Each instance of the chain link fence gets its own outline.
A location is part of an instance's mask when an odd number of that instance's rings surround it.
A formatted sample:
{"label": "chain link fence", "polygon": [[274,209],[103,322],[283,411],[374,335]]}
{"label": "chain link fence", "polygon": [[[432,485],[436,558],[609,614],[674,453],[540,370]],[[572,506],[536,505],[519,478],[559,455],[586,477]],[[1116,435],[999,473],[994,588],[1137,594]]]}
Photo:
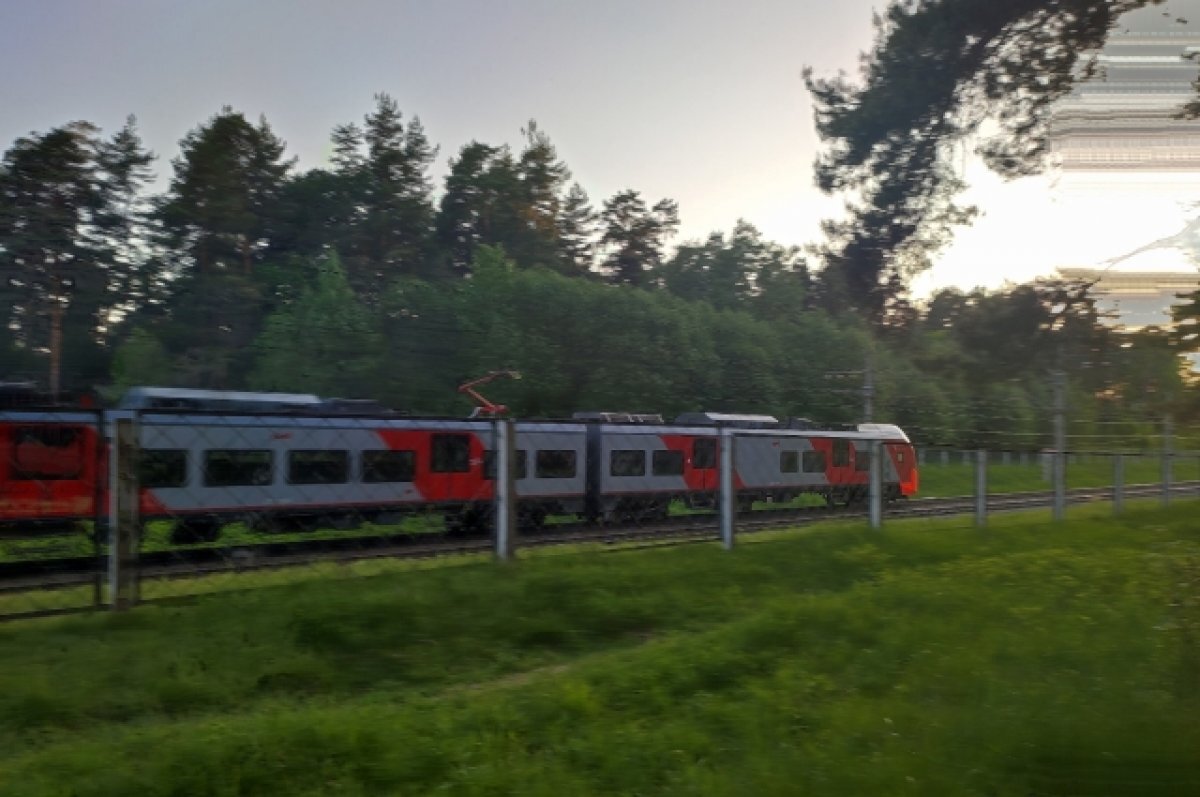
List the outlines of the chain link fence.
{"label": "chain link fence", "polygon": [[993,451],[912,447],[899,438],[863,433],[728,428],[690,429],[654,424],[410,418],[393,414],[226,414],[155,410],[151,411],[0,413],[3,523],[0,547],[0,618],[133,606],[139,602],[331,577],[352,577],[413,566],[414,560],[453,555],[503,558],[555,544],[662,544],[715,538],[732,548],[738,534],[835,517],[862,517],[875,529],[900,516],[957,514],[976,526],[986,525],[991,514],[1011,510],[1048,510],[1059,517],[1072,505],[1108,501],[1117,512],[1136,500],[1164,503],[1200,496],[1200,453],[1163,448],[1155,452]]}

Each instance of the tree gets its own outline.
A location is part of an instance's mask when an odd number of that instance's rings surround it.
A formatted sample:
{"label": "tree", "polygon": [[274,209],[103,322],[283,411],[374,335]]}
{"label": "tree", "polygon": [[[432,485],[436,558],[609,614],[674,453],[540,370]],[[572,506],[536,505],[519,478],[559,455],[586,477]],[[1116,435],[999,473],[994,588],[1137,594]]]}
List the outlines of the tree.
{"label": "tree", "polygon": [[253,344],[254,362],[248,381],[254,389],[313,392],[326,395],[370,396],[379,364],[381,339],[372,319],[351,290],[338,258],[333,254],[320,265],[316,285],[305,290],[296,301],[279,309],[267,318],[262,331]]}
{"label": "tree", "polygon": [[675,233],[679,224],[677,204],[671,199],[662,199],[649,210],[638,191],[626,190],[615,195],[605,202],[602,218],[605,230],[600,243],[608,250],[604,264],[613,282],[639,286],[645,285],[663,262],[663,251],[667,239]]}
{"label": "tree", "polygon": [[558,223],[558,271],[570,276],[583,276],[590,273],[595,259],[595,239],[597,231],[597,215],[591,206],[587,192],[577,183],[573,183],[564,196],[559,210]]}
{"label": "tree", "polygon": [[729,237],[715,232],[703,243],[684,243],[661,269],[661,276],[664,287],[682,298],[706,301],[723,310],[745,305],[768,289],[783,290],[783,275],[793,272],[798,261],[798,252],[763,240],[761,233],[749,222],[739,219]]}
{"label": "tree", "polygon": [[828,192],[851,190],[859,192],[845,222],[827,224],[830,241],[824,250],[827,266],[822,278],[835,302],[850,302],[875,321],[885,317],[889,299],[904,288],[910,276],[928,266],[930,254],[946,241],[951,229],[970,220],[972,212],[955,204],[954,197],[963,186],[950,164],[954,143],[981,136],[978,152],[992,169],[1011,177],[1039,170],[1046,152],[1046,128],[1051,106],[1081,77],[1092,73],[1086,54],[1102,46],[1119,15],[1157,0],[1015,0],[999,3],[982,0],[894,0],[876,21],[876,43],[865,57],[858,85],[843,76],[823,81],[806,72],[806,84],[814,99],[817,129],[827,147],[816,163],[817,186]]}
{"label": "tree", "polygon": [[122,390],[135,385],[158,385],[170,383],[173,379],[173,370],[170,356],[160,341],[147,329],[137,328],[116,349],[112,362],[111,381],[115,387]]}
{"label": "tree", "polygon": [[107,268],[107,298],[99,324],[106,330],[119,319],[149,302],[160,300],[163,292],[163,262],[158,231],[154,226],[152,202],[145,196],[145,190],[154,177],[150,167],[157,156],[144,148],[136,127],[136,118],[130,114],[123,127],[108,140],[99,142],[97,149],[97,163],[106,202],[94,221],[96,232],[110,258]]}
{"label": "tree", "polygon": [[535,121],[531,119],[521,132],[526,143],[516,162],[516,175],[520,190],[517,213],[521,223],[514,230],[514,241],[501,242],[515,261],[527,267],[538,265],[554,268],[559,266],[559,224],[562,218],[565,186],[570,178],[570,171],[558,157],[557,152],[545,132],[539,129]]}
{"label": "tree", "polygon": [[472,141],[451,162],[437,222],[438,236],[456,273],[467,273],[479,246],[499,246],[522,268],[541,266],[568,273],[586,271],[587,243],[591,221],[586,195],[580,189],[564,190],[570,174],[545,133],[532,120],[521,132],[526,145],[516,158],[507,146],[495,146]]}
{"label": "tree", "polygon": [[419,118],[415,117],[405,126],[397,102],[386,93],[376,94],[376,109],[364,119],[363,140],[367,150],[365,159],[357,164],[353,156],[354,129],[346,128],[335,131],[335,151],[341,164],[339,173],[352,176],[362,169],[362,213],[358,244],[352,251],[365,257],[370,266],[370,274],[356,266],[354,282],[362,293],[365,288],[373,297],[388,279],[401,275],[416,275],[424,273],[433,213],[431,195],[433,186],[427,173],[438,150],[429,143]]}
{"label": "tree", "polygon": [[248,277],[270,248],[279,214],[279,196],[294,160],[283,160],[285,145],[272,131],[264,118],[254,127],[239,113],[227,106],[207,123],[191,130],[181,142],[181,155],[173,161],[174,177],[158,213],[173,245],[184,253],[186,263],[202,274],[239,268]]}
{"label": "tree", "polygon": [[60,391],[65,320],[69,316],[95,319],[95,309],[103,302],[106,257],[101,242],[89,234],[107,201],[97,168],[97,129],[87,122],[74,122],[41,135],[35,134],[18,139],[0,161],[0,263],[5,279],[4,292],[7,306],[5,322],[16,332],[18,346],[49,353],[49,389],[52,395]]}
{"label": "tree", "polygon": [[516,165],[507,147],[498,147],[473,141],[463,147],[457,158],[451,160],[437,222],[437,231],[440,242],[448,253],[450,264],[456,273],[465,274],[471,270],[479,246],[502,245],[513,237],[512,233],[521,223],[516,199],[521,192]]}

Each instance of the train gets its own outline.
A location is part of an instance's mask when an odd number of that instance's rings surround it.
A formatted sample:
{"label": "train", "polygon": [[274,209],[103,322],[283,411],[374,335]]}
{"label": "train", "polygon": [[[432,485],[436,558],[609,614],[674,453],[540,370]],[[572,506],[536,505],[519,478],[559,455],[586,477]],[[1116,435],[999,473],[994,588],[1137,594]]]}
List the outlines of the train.
{"label": "train", "polygon": [[[171,521],[173,541],[191,543],[218,540],[223,527],[237,521],[265,531],[351,528],[363,522],[390,524],[418,512],[443,514],[448,531],[468,533],[488,529],[496,482],[495,423],[487,418],[414,417],[368,401],[321,398],[315,395],[140,387],[130,389],[113,409],[7,405],[0,409],[0,528],[56,527],[93,521],[102,527],[112,511],[113,433],[120,419],[135,420],[138,449],[137,472],[140,519]],[[883,500],[901,500],[916,494],[919,476],[912,443],[899,427],[887,424],[823,426],[805,420],[759,415],[707,412],[686,413],[668,422],[658,415],[587,411],[565,419],[515,420],[514,469],[518,523],[538,527],[550,516],[571,516],[597,524],[664,518],[675,501],[694,507],[716,507],[719,494],[719,454],[722,429],[734,429],[733,480],[740,511],[757,501],[785,502],[805,494],[817,495],[831,505],[851,505],[867,499],[871,441],[880,443]]]}

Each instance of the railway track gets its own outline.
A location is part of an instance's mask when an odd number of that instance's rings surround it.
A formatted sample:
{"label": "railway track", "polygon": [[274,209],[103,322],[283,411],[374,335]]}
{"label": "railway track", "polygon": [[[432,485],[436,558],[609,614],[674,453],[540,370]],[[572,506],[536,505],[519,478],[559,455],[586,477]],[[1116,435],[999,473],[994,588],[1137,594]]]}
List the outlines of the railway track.
{"label": "railway track", "polygon": [[[433,533],[331,538],[282,542],[265,542],[223,547],[194,547],[142,552],[138,564],[141,579],[182,579],[216,574],[302,566],[322,562],[349,562],[388,558],[423,558],[489,553],[492,549],[491,540]],[[530,548],[569,544],[635,544],[641,548],[713,540],[719,532],[716,514],[695,514],[631,526],[594,526],[576,523],[556,525],[519,535],[519,547]],[[105,571],[105,560],[94,555],[0,562],[0,594],[68,588],[95,584]],[[757,510],[737,517],[738,535],[835,519],[853,519],[867,516],[863,508],[841,509],[816,507]],[[920,499],[887,507],[885,518],[967,515],[975,510],[974,496]],[[993,494],[987,500],[988,513],[1046,508],[1052,500],[1051,491]],[[1067,491],[1068,504],[1111,501],[1114,490],[1110,488],[1079,488]],[[1126,500],[1161,496],[1162,485],[1128,485],[1124,491]],[[1200,481],[1174,483],[1173,496],[1200,496]]]}

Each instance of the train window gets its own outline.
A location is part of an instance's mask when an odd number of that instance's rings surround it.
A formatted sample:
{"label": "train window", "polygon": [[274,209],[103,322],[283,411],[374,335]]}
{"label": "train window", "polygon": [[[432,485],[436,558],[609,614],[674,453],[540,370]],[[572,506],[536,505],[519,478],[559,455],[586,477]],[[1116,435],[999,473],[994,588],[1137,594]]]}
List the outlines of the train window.
{"label": "train window", "polygon": [[692,467],[695,469],[712,469],[716,467],[716,441],[712,439],[700,439],[694,441],[693,448]]}
{"label": "train window", "polygon": [[255,486],[269,485],[273,480],[272,475],[273,458],[270,450],[209,450],[205,452],[204,471],[204,486],[210,487]]}
{"label": "train window", "polygon": [[815,450],[803,451],[802,460],[803,473],[824,473],[826,469],[826,457],[825,452]]}
{"label": "train window", "polygon": [[[496,476],[496,452],[493,450],[487,450],[484,454],[484,478],[490,480],[495,480]],[[527,475],[527,452],[524,450],[515,450],[516,479],[524,479]]]}
{"label": "train window", "polygon": [[349,470],[349,453],[344,450],[293,450],[288,452],[288,483],[301,485],[342,484],[348,482]]}
{"label": "train window", "polygon": [[840,439],[833,440],[832,463],[833,467],[847,467],[850,463],[850,444],[848,440]]}
{"label": "train window", "polygon": [[631,477],[644,476],[646,471],[645,452],[641,450],[613,450],[610,455],[610,474],[615,477]]}
{"label": "train window", "polygon": [[380,483],[413,482],[415,473],[415,450],[368,450],[362,452],[362,482],[367,483]]}
{"label": "train window", "polygon": [[470,471],[470,439],[468,435],[462,434],[433,434],[431,441],[431,461],[430,470],[435,473],[464,473]]}
{"label": "train window", "polygon": [[780,451],[780,473],[799,473],[799,452],[795,451]]}
{"label": "train window", "polygon": [[856,449],[855,471],[869,471],[870,463],[870,452],[866,449]]}
{"label": "train window", "polygon": [[538,450],[536,454],[535,473],[537,478],[573,478],[576,474],[576,452],[572,450]]}
{"label": "train window", "polygon": [[17,425],[12,430],[12,457],[10,477],[15,480],[37,480],[42,481],[78,479],[83,471],[84,460],[81,448],[81,430],[77,427],[58,425]]}
{"label": "train window", "polygon": [[138,475],[139,485],[144,488],[171,488],[184,486],[187,479],[187,452],[183,450],[164,450],[142,449],[138,461]]}
{"label": "train window", "polygon": [[683,451],[666,450],[653,451],[652,458],[652,473],[656,476],[671,476],[682,475],[684,470]]}

